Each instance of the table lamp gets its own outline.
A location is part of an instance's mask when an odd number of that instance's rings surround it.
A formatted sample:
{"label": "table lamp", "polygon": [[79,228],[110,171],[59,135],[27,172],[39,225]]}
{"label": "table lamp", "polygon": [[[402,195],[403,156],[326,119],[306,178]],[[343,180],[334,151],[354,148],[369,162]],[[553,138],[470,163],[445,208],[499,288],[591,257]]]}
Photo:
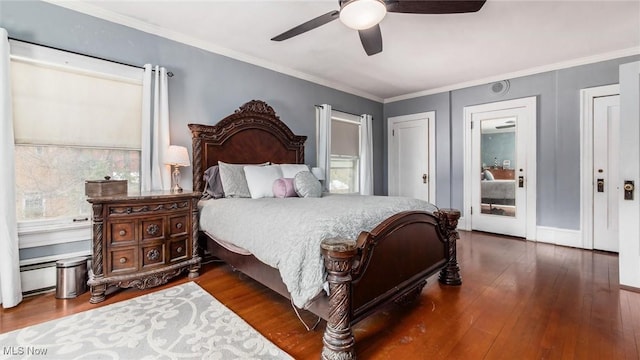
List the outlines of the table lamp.
{"label": "table lamp", "polygon": [[172,183],[171,192],[182,192],[183,190],[180,186],[180,182],[181,176],[180,172],[179,167],[184,166],[190,166],[190,162],[188,153],[187,148],[182,146],[170,145],[166,154],[165,159],[165,164],[173,166],[172,177]]}

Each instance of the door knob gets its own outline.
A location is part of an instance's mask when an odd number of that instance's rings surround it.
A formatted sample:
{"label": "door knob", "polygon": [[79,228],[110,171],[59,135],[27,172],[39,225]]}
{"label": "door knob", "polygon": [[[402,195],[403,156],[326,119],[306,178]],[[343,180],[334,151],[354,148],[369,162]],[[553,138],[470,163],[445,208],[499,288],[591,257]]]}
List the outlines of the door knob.
{"label": "door knob", "polygon": [[602,178],[598,179],[597,180],[597,192],[604,192],[604,179],[600,179]]}
{"label": "door knob", "polygon": [[524,186],[524,176],[519,176],[518,179],[518,186],[519,188],[523,188]]}
{"label": "door knob", "polygon": [[422,177],[423,183],[425,183],[426,184],[428,180],[428,176],[427,174],[423,174]]}

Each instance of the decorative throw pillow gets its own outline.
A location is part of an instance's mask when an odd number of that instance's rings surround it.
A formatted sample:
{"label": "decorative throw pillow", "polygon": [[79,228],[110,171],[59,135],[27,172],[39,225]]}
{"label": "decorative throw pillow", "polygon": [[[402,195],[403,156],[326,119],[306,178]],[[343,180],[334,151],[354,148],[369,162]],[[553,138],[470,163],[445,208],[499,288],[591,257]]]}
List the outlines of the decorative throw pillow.
{"label": "decorative throw pillow", "polygon": [[212,199],[224,198],[224,193],[222,183],[220,178],[219,165],[215,165],[210,167],[204,172],[203,179],[205,183],[203,194],[203,198],[207,199],[214,198]]}
{"label": "decorative throw pillow", "polygon": [[272,165],[270,166],[245,166],[244,171],[251,198],[258,199],[256,198],[270,197],[274,197],[273,186],[274,181],[282,177],[281,167]]}
{"label": "decorative throw pillow", "polygon": [[296,197],[298,196],[294,188],[294,178],[280,178],[275,180],[273,184],[272,190],[273,190],[274,197],[279,198],[292,197]]}
{"label": "decorative throw pillow", "polygon": [[322,187],[318,179],[309,171],[303,171],[296,174],[294,178],[294,188],[299,197],[322,197]]}
{"label": "decorative throw pillow", "polygon": [[277,165],[280,166],[284,178],[294,178],[297,173],[301,171],[308,171],[310,170],[308,166],[304,164],[281,164]]}
{"label": "decorative throw pillow", "polygon": [[[225,197],[236,198],[250,198],[251,196],[244,173],[244,166],[252,164],[231,164],[220,161],[218,162],[220,175]],[[261,166],[268,165],[268,163],[261,164],[254,164],[257,166]]]}

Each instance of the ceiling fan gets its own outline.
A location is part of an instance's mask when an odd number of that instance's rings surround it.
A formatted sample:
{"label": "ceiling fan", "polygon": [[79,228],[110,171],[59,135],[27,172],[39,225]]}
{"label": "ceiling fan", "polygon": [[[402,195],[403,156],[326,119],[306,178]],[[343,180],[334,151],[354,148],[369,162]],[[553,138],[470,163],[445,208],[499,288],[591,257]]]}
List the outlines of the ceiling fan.
{"label": "ceiling fan", "polygon": [[338,18],[347,26],[358,31],[361,42],[366,53],[370,56],[382,52],[382,37],[379,25],[387,12],[418,14],[445,14],[475,12],[481,9],[486,0],[415,0],[411,1],[403,0],[339,0],[340,10],[331,11],[308,21],[272,38],[271,41],[282,41],[304,33],[328,23]]}

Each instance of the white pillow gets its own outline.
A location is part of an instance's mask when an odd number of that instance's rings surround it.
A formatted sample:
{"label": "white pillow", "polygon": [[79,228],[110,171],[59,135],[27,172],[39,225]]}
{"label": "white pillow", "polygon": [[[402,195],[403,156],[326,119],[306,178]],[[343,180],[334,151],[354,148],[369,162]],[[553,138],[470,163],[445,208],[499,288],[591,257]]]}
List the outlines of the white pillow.
{"label": "white pillow", "polygon": [[244,171],[251,198],[255,199],[267,197],[274,197],[273,190],[273,183],[278,179],[283,177],[282,172],[280,167],[276,165],[269,166],[245,166]]}
{"label": "white pillow", "polygon": [[280,167],[284,178],[294,178],[296,174],[302,171],[310,171],[309,167],[305,164],[279,164]]}

